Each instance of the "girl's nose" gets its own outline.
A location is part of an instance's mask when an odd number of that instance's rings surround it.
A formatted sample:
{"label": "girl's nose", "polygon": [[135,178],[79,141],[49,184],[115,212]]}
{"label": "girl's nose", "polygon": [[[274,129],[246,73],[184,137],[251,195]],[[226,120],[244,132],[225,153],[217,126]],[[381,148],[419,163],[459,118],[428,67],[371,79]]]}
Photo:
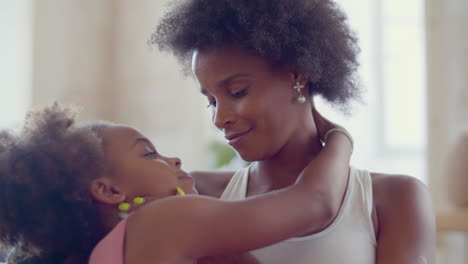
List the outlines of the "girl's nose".
{"label": "girl's nose", "polygon": [[181,160],[179,159],[181,158],[176,157],[175,158],[171,158],[172,163],[178,168],[180,169],[182,164]]}

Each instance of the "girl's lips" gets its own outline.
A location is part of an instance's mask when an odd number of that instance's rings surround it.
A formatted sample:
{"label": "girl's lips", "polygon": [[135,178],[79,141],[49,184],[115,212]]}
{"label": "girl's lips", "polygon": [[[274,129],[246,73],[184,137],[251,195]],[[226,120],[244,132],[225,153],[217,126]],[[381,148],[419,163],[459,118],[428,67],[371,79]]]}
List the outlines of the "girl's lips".
{"label": "girl's lips", "polygon": [[181,173],[183,174],[178,175],[178,179],[192,179],[192,176],[191,175],[186,173]]}

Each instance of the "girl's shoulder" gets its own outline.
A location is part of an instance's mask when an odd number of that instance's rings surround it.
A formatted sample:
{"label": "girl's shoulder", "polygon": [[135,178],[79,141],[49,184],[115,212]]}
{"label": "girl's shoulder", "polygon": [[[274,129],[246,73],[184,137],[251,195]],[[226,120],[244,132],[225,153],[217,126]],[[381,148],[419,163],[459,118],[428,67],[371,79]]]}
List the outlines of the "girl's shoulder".
{"label": "girl's shoulder", "polygon": [[199,236],[200,230],[205,230],[207,227],[203,225],[204,216],[208,214],[213,207],[212,205],[217,199],[205,196],[195,195],[188,195],[184,196],[175,196],[164,198],[149,202],[128,216],[125,237],[125,254],[126,261],[133,263],[189,263],[180,259],[185,259],[190,248],[189,246],[194,244],[193,240],[200,240]]}

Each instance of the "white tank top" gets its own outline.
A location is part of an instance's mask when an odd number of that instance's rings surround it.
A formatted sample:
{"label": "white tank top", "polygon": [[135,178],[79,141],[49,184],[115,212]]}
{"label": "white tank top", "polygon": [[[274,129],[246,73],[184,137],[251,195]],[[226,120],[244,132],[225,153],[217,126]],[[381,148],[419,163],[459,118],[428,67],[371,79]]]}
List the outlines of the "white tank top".
{"label": "white tank top", "polygon": [[[335,219],[331,225],[321,232],[308,236],[289,239],[270,246],[252,252],[262,264],[344,264],[375,264],[376,258],[376,240],[372,220],[372,185],[370,173],[364,170],[359,170],[351,167],[345,196],[341,207]],[[241,200],[246,198],[249,173],[249,167],[236,171],[221,197],[222,200]]]}

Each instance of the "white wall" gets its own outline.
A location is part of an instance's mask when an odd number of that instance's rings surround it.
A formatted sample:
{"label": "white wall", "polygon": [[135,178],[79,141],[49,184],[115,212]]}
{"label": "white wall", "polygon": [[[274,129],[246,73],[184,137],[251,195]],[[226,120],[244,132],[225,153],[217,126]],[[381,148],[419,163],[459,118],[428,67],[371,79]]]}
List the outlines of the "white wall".
{"label": "white wall", "polygon": [[209,161],[207,142],[209,138],[205,132],[206,127],[210,126],[206,111],[201,107],[204,101],[193,81],[182,76],[179,65],[172,56],[161,53],[147,44],[167,1],[146,0],[134,1],[104,0],[100,1],[88,0],[41,0],[41,4],[36,7],[34,53],[34,78],[33,101],[34,105],[43,105],[57,99],[83,106],[82,115],[83,119],[105,119],[135,126],[154,141],[157,148],[163,154],[181,156],[186,169],[206,168]]}
{"label": "white wall", "polygon": [[15,1],[2,1],[0,4],[0,33],[1,31],[0,51],[0,127],[8,127],[22,120],[25,112],[30,103],[30,93],[32,82],[32,51],[33,17],[33,2],[26,0],[17,0]]}

